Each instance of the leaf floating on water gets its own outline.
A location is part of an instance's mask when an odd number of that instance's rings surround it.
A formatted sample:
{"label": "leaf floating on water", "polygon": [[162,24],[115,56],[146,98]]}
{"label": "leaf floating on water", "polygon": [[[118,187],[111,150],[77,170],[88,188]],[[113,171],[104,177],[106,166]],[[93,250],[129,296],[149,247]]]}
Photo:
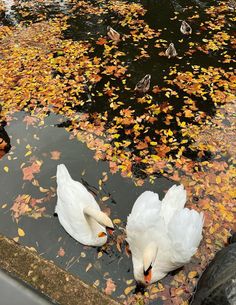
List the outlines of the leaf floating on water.
{"label": "leaf floating on water", "polygon": [[27,180],[31,181],[34,177],[34,173],[35,174],[40,172],[41,163],[36,161],[32,163],[33,164],[29,166],[22,169],[23,173],[23,180]]}
{"label": "leaf floating on water", "polygon": [[127,295],[131,293],[135,288],[137,286],[131,286],[127,287],[124,291],[125,295]]}
{"label": "leaf floating on water", "polygon": [[110,278],[108,278],[106,282],[106,286],[104,290],[105,294],[110,295],[116,290],[116,285],[112,279]]}
{"label": "leaf floating on water", "polygon": [[100,199],[104,202],[108,200],[109,199],[111,198],[109,196],[105,196]]}
{"label": "leaf floating on water", "polygon": [[57,254],[59,255],[57,256],[64,257],[65,253],[65,251],[61,246],[60,249],[59,249]]}
{"label": "leaf floating on water", "polygon": [[116,224],[120,224],[121,223],[121,219],[115,218],[117,219],[113,219],[113,223]]}
{"label": "leaf floating on water", "polygon": [[89,263],[86,268],[85,271],[88,272],[92,267],[92,265],[93,264]]}
{"label": "leaf floating on water", "polygon": [[197,277],[198,273],[196,271],[192,271],[188,273],[188,277],[189,279],[193,279],[193,278]]}
{"label": "leaf floating on water", "polygon": [[52,151],[50,152],[51,156],[51,159],[54,160],[59,160],[61,155],[61,152],[57,151]]}
{"label": "leaf floating on water", "polygon": [[98,259],[102,257],[103,253],[100,251],[99,250],[97,257]]}
{"label": "leaf floating on water", "polygon": [[93,284],[93,286],[98,287],[100,285],[100,281],[97,279]]}
{"label": "leaf floating on water", "polygon": [[19,236],[15,237],[14,236],[13,240],[18,243],[19,239]]}
{"label": "leaf floating on water", "polygon": [[8,166],[4,166],[4,171],[8,173],[9,171],[9,170]]}
{"label": "leaf floating on water", "polygon": [[46,189],[42,187],[39,187],[40,192],[45,193],[49,191],[49,189]]}
{"label": "leaf floating on water", "polygon": [[18,229],[18,235],[21,237],[25,236],[25,233],[23,229],[19,228]]}

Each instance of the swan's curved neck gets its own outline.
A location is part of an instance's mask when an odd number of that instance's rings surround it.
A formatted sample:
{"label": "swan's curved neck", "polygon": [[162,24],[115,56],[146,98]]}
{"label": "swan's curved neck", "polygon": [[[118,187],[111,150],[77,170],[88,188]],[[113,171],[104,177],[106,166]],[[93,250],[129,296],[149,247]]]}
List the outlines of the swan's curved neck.
{"label": "swan's curved neck", "polygon": [[156,243],[152,242],[150,242],[146,247],[144,250],[143,255],[143,264],[145,272],[148,268],[149,268],[151,264],[153,264],[156,258],[157,253],[158,249]]}
{"label": "swan's curved neck", "polygon": [[90,217],[94,220],[101,225],[105,227],[113,228],[113,225],[111,219],[103,212],[97,209],[91,208],[92,207],[87,207],[83,210],[85,215],[86,217],[86,215]]}

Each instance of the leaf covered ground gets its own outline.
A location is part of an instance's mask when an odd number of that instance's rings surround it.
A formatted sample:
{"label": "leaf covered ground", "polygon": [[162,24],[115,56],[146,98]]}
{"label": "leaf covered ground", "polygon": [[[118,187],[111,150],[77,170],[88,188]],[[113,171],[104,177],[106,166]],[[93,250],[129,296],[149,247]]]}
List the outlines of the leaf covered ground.
{"label": "leaf covered ground", "polygon": [[[236,127],[235,112],[236,108],[235,95],[236,79],[234,71],[236,42],[233,29],[235,14],[226,2],[210,2],[202,8],[193,1],[171,11],[164,22],[155,5],[152,13],[145,0],[142,4],[134,2],[100,0],[95,2],[85,1],[68,1],[52,9],[51,1],[19,1],[10,14],[6,14],[5,4],[0,2],[0,14],[2,21],[0,28],[0,90],[1,120],[13,125],[16,112],[25,111],[24,124],[28,126],[42,126],[50,113],[62,115],[67,119],[62,126],[68,131],[72,140],[85,143],[97,161],[102,160],[109,163],[109,174],[120,173],[124,178],[132,179],[137,187],[141,187],[148,180],[153,184],[158,177],[163,176],[175,182],[184,184],[188,194],[188,206],[205,212],[204,238],[193,263],[179,272],[166,282],[150,286],[144,296],[133,294],[134,281],[127,279],[125,289],[120,297],[126,305],[142,304],[151,300],[163,300],[165,304],[185,305],[197,282],[197,278],[217,250],[224,245],[231,229],[235,229],[236,170],[235,165],[235,133]],[[13,220],[18,221],[23,216],[41,218],[45,216],[45,205],[55,194],[55,187],[43,188],[35,177],[41,172],[42,161],[35,157],[35,149],[29,145],[25,153],[26,162],[22,166],[22,181],[38,187],[45,196],[35,198],[29,194],[19,194],[12,203],[11,210]],[[150,92],[143,96],[137,96],[134,92],[135,84],[147,73],[152,75]],[[106,28],[109,24],[122,34],[122,40],[118,43],[113,42],[106,36]],[[192,25],[193,33],[189,38],[179,32],[180,20],[184,19]],[[178,58],[168,59],[163,54],[173,38],[178,52]],[[114,295],[117,289],[116,280],[109,277],[104,288],[105,294]],[[61,151],[59,147],[46,156],[51,160],[60,160]],[[118,251],[124,251],[124,233],[117,237],[116,247]],[[6,164],[1,171],[2,175],[9,174],[9,168]],[[108,178],[105,172],[99,183],[100,187]],[[66,251],[59,247],[58,256],[63,257]],[[19,226],[18,237],[23,237],[25,233]],[[0,156],[5,155],[4,147],[0,146]],[[118,216],[115,220],[117,225],[123,223]],[[86,268],[87,273],[93,265],[89,263]],[[102,201],[110,199],[104,194]],[[99,280],[93,284],[99,287]]]}

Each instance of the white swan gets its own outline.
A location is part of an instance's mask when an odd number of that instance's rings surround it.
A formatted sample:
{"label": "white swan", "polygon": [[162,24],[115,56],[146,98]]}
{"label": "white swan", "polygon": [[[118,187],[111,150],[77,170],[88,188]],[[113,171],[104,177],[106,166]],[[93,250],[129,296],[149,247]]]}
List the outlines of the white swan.
{"label": "white swan", "polygon": [[106,214],[101,211],[99,206],[94,198],[81,183],[73,180],[64,164],[57,165],[57,204],[55,210],[61,224],[68,233],[76,240],[85,245],[96,246],[101,246],[107,242],[107,236],[106,229],[114,229],[112,221]]}
{"label": "white swan", "polygon": [[183,185],[178,186],[174,185],[168,191],[162,201],[159,200],[158,194],[148,191],[141,194],[136,201],[132,209],[131,213],[128,217],[126,229],[127,233],[127,241],[129,244],[132,255],[134,274],[136,281],[146,284],[151,284],[161,279],[166,276],[168,272],[175,270],[189,262],[191,258],[195,253],[202,238],[203,217],[203,213],[199,213],[194,210],[190,210],[184,207],[186,200],[186,192]]}

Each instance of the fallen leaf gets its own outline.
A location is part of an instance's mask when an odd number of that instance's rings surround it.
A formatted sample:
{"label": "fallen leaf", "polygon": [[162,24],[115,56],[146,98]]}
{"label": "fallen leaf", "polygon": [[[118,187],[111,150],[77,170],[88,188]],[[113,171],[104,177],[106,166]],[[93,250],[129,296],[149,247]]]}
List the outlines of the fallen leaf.
{"label": "fallen leaf", "polygon": [[104,290],[105,294],[110,295],[116,290],[116,286],[114,282],[111,278],[108,278],[106,282],[106,288]]}

